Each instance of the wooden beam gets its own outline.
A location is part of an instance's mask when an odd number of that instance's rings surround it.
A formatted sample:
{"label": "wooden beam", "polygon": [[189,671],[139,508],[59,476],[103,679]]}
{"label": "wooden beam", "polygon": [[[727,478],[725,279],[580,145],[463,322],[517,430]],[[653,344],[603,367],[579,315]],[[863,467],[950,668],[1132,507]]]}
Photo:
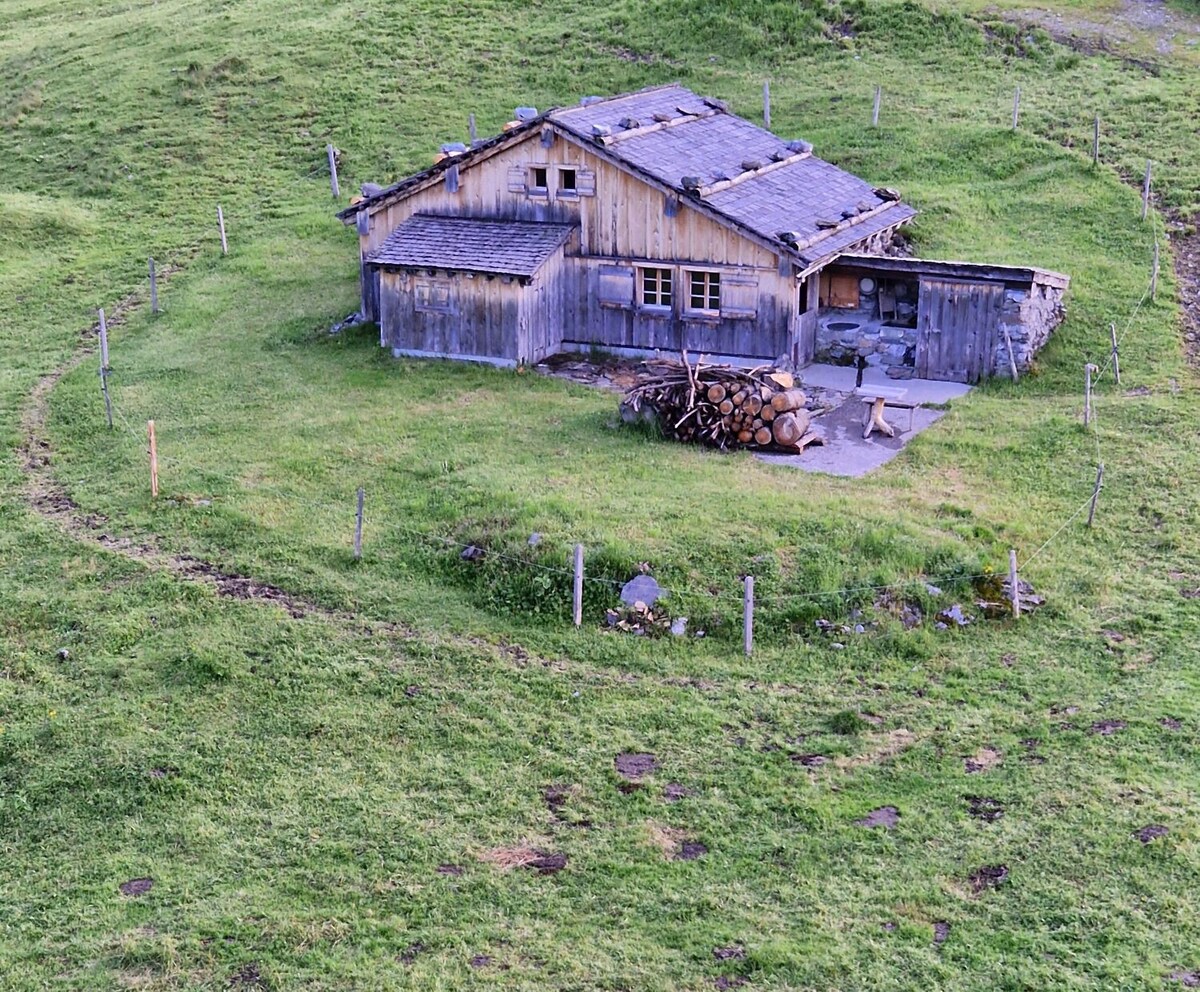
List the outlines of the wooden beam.
{"label": "wooden beam", "polygon": [[788,246],[800,251],[817,244],[834,233],[838,233],[863,222],[901,203],[897,200],[888,200],[874,208],[842,221],[835,227],[823,230],[802,242]]}
{"label": "wooden beam", "polygon": [[770,163],[758,169],[746,171],[730,179],[724,180],[700,188],[694,193],[702,198],[739,184],[753,177],[764,175],[783,167],[811,157],[812,152],[800,152],[779,161]]}
{"label": "wooden beam", "polygon": [[704,112],[679,116],[668,121],[658,122],[640,127],[621,131],[594,139],[597,143],[605,148],[625,140],[688,123],[716,116],[723,111],[712,109]]}

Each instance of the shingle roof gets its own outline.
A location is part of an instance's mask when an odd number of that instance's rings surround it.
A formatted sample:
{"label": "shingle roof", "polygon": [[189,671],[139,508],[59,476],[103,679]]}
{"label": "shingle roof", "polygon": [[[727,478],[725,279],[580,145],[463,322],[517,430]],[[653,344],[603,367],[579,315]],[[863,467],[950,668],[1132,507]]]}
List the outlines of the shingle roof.
{"label": "shingle roof", "polygon": [[[683,192],[685,176],[706,186],[737,179],[734,184],[699,195],[700,202],[761,237],[778,242],[781,232],[788,232],[798,254],[809,263],[913,217],[916,211],[901,202],[877,195],[872,184],[812,155],[802,155],[801,148],[727,111],[719,101],[702,98],[684,87],[673,84],[586,105],[552,111],[546,117],[581,140],[597,143],[604,153]],[[646,129],[643,133],[623,134],[633,122]],[[872,216],[855,221],[855,217],[877,210]],[[761,171],[744,168],[756,163],[763,167]],[[611,133],[595,134],[596,127]],[[653,124],[670,123],[655,130]]]}
{"label": "shingle roof", "polygon": [[434,268],[531,277],[568,239],[575,228],[570,224],[487,220],[418,214],[409,218],[396,228],[381,246],[367,257],[366,262],[386,267]]}
{"label": "shingle roof", "polygon": [[[550,124],[609,158],[707,208],[712,214],[807,265],[829,258],[913,217],[916,211],[904,203],[878,195],[870,183],[812,155],[800,153],[799,147],[729,112],[722,102],[702,97],[676,83],[585,104],[549,111],[471,148],[341,211],[337,216],[349,223],[360,210],[369,210],[404,197],[455,164],[463,169]],[[733,179],[732,184],[698,192],[685,189],[684,176],[706,188]],[[638,122],[637,133],[626,134],[625,123]],[[747,164],[762,164],[762,169],[746,170]]]}

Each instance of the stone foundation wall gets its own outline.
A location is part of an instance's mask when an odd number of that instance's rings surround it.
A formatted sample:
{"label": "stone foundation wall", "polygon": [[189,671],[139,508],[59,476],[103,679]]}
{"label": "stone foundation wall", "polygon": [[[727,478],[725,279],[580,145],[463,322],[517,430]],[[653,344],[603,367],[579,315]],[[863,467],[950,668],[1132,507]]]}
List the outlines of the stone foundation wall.
{"label": "stone foundation wall", "polygon": [[[915,328],[906,328],[883,324],[876,318],[872,318],[871,311],[833,310],[823,312],[817,326],[815,361],[833,364],[854,364],[859,356],[865,358],[868,365],[881,366],[887,369],[911,369],[914,363],[917,332]],[[829,330],[826,325],[834,322],[851,322],[863,325],[853,330]]]}
{"label": "stone foundation wall", "polygon": [[1063,290],[1034,282],[1028,289],[1006,288],[991,371],[991,375],[1011,377],[1008,342],[1005,337],[1006,330],[1012,343],[1012,352],[1019,373],[1029,370],[1037,353],[1044,347],[1053,331],[1064,320]]}

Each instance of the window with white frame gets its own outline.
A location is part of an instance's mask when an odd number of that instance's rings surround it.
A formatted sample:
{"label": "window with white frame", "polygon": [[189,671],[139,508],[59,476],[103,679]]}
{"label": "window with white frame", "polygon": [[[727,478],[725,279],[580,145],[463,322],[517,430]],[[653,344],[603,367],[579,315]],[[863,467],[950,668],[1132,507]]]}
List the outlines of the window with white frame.
{"label": "window with white frame", "polygon": [[558,192],[559,196],[568,197],[574,197],[578,195],[578,177],[576,168],[561,167],[557,170],[558,178]]}
{"label": "window with white frame", "polygon": [[529,180],[529,192],[532,194],[541,194],[543,195],[548,193],[548,176],[549,170],[547,166],[534,166],[530,167]]}
{"label": "window with white frame", "polygon": [[640,270],[640,301],[643,308],[670,309],[673,303],[673,274],[670,268],[644,267]]}
{"label": "window with white frame", "polygon": [[687,271],[688,290],[687,311],[709,315],[719,315],[721,294],[720,289],[720,273],[711,271],[697,270]]}

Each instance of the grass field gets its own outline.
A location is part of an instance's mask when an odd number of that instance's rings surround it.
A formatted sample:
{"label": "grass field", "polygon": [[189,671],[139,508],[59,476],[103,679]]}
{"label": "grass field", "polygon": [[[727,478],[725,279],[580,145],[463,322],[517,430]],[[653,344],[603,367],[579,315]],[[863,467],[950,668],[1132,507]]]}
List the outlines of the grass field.
{"label": "grass field", "polygon": [[[1195,53],[1155,54],[1153,38],[1108,53],[1075,51],[976,4],[710,3],[702,19],[685,3],[476,5],[174,1],[100,4],[70,15],[45,0],[0,1],[0,430],[0,987],[18,989],[388,988],[751,989],[1162,989],[1198,973],[1197,678],[1200,573],[1196,380],[1183,355],[1169,270],[1157,301],[1140,306],[1154,237],[1192,222],[1200,204]],[[884,469],[862,481],[820,477],[665,444],[615,425],[614,397],[530,374],[386,359],[366,329],[331,338],[324,330],[355,307],[356,244],[334,219],[323,163],[326,141],[344,149],[342,189],[417,169],[476,112],[482,131],[498,127],[518,102],[542,106],[677,78],[750,114],[769,74],[776,130],[808,137],[829,160],[900,190],[922,212],[913,232],[920,254],[1045,265],[1073,275],[1069,317],[1029,379],[977,389]],[[1048,605],[1025,620],[906,630],[894,614],[902,600],[932,612],[972,596],[971,574],[1002,569],[1013,546]],[[633,638],[602,629],[613,588],[646,561],[703,639]],[[111,339],[117,430],[105,428],[93,355],[70,367],[97,307],[126,302]],[[304,616],[180,577],[178,558],[196,558],[285,590]],[[1110,320],[1122,330],[1123,389],[1103,378],[1094,432],[1079,426],[1082,364],[1105,361]],[[565,565],[577,540],[588,547],[587,623],[573,630]],[[754,658],[740,654],[739,576],[754,572],[761,600]],[[490,852],[527,847],[567,855],[556,874],[498,867]],[[148,498],[143,430],[157,421],[164,493]],[[167,267],[161,315],[146,313],[143,272],[148,254]],[[1101,458],[1107,483],[1093,531],[1076,519]],[[654,753],[658,770],[629,784],[613,763],[621,753]],[[350,556],[356,486],[368,490],[365,556]],[[1143,225],[1135,186],[1150,156],[1159,211]],[[471,542],[516,558],[463,564],[456,547]],[[1104,168],[1087,160],[1093,114],[1104,120]],[[900,811],[894,830],[855,825],[885,805]],[[46,515],[30,501],[63,492],[78,509]],[[864,634],[819,635],[815,619],[868,625]],[[880,129],[866,128],[875,83],[886,88]],[[221,257],[213,217],[222,203],[232,251]],[[1023,88],[1022,129],[1008,129],[1013,86]],[[1122,7],[1056,3],[1096,20]],[[996,865],[1008,870],[996,888],[972,882]],[[1133,833],[1153,824],[1169,832],[1142,844]],[[154,881],[141,896],[118,888],[139,877]]]}

